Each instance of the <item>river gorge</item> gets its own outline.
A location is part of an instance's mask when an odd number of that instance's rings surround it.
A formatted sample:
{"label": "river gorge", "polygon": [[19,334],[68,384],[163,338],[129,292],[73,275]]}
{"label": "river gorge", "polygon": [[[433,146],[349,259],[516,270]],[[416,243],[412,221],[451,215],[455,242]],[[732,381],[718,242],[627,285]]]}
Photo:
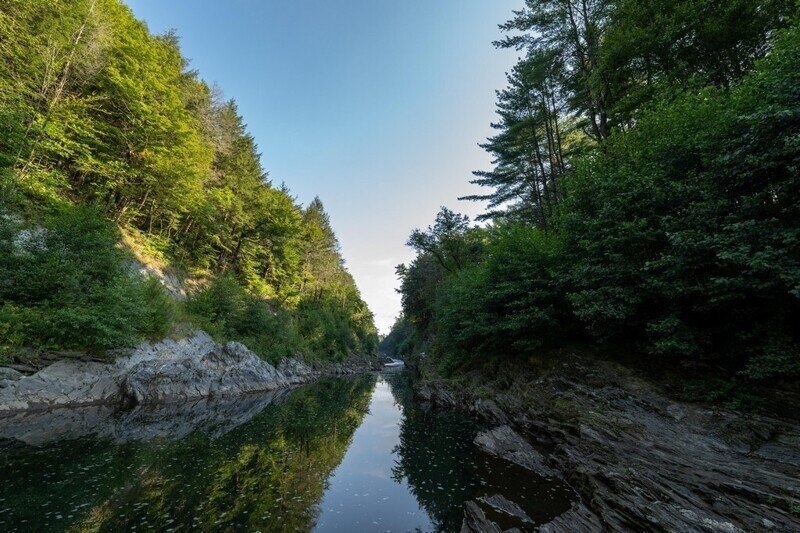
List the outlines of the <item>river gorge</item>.
{"label": "river gorge", "polygon": [[484,429],[478,421],[460,412],[432,409],[426,402],[415,401],[407,372],[401,366],[355,376],[323,378],[313,384],[227,399],[140,406],[126,411],[103,405],[20,413],[0,419],[0,454],[5,471],[0,489],[0,529],[5,531],[216,530],[290,531],[459,531],[468,501],[505,528],[516,527],[525,530],[550,521],[569,509],[576,496],[563,482],[539,476],[511,462],[484,453],[472,441]]}

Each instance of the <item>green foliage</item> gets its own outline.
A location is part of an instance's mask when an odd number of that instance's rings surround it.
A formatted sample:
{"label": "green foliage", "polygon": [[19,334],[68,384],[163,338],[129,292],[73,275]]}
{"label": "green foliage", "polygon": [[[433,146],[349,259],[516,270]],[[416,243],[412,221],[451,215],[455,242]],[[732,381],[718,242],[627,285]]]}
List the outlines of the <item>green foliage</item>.
{"label": "green foliage", "polygon": [[275,302],[271,303],[249,292],[231,275],[219,277],[188,301],[187,308],[194,321],[221,341],[238,340],[264,358],[276,364],[283,357],[304,357],[310,360],[342,360],[351,355],[374,353],[376,341],[369,311],[363,308],[360,323],[340,299],[330,297],[326,299],[303,300],[296,309],[290,310]]}
{"label": "green foliage", "polygon": [[[0,4],[0,201],[17,211],[36,214],[54,208],[79,204],[100,205],[104,216],[140,238],[142,248],[156,248],[163,261],[204,277],[229,276],[254,296],[240,295],[239,309],[220,310],[208,323],[218,328],[219,335],[251,342],[261,354],[293,355],[303,343],[296,338],[301,329],[317,351],[325,342],[334,341],[333,353],[373,351],[375,330],[371,317],[343,263],[330,223],[319,199],[303,210],[284,187],[273,187],[262,167],[257,147],[233,101],[225,99],[190,70],[173,32],[154,37],[120,0],[3,0]],[[78,335],[104,346],[133,339],[133,331],[149,336],[163,335],[174,312],[152,285],[144,284],[145,298],[152,301],[142,324],[128,325],[130,311],[117,296],[129,282],[113,279],[97,284],[111,292],[102,297],[99,287],[93,298],[107,300],[104,309],[114,311],[97,317],[78,304],[60,309],[58,323],[46,324],[38,311],[7,304],[3,312],[17,342],[33,342],[50,334],[47,346],[64,346],[70,329],[98,331]],[[21,324],[41,325],[42,333],[27,337]],[[113,250],[116,242],[111,238],[93,245]],[[44,269],[33,269],[30,276],[42,275]],[[290,333],[278,332],[286,325]]]}
{"label": "green foliage", "polygon": [[435,318],[437,325],[437,352],[449,355],[448,365],[452,367],[476,357],[497,354],[506,356],[517,353],[527,353],[564,338],[570,333],[569,312],[564,300],[565,289],[559,280],[560,245],[553,236],[538,229],[520,225],[510,225],[493,229],[483,262],[447,279],[438,292]]}
{"label": "green foliage", "polygon": [[416,333],[406,338],[404,350],[410,352],[427,342],[433,332],[432,326],[438,286],[447,275],[456,275],[479,260],[483,253],[484,235],[480,230],[469,228],[469,219],[442,206],[433,225],[424,230],[414,230],[407,243],[419,253],[410,265],[399,265],[396,270],[401,282],[400,292],[402,296],[404,323],[413,327]]}
{"label": "green foliage", "polygon": [[116,246],[118,236],[111,226],[93,209],[79,207],[59,211],[47,217],[41,226],[24,224],[8,214],[0,220],[0,301],[0,344],[31,345],[46,348],[67,348],[101,350],[130,344],[142,336],[162,336],[169,327],[174,309],[160,285],[153,281],[142,281],[129,271],[124,262],[124,255]]}
{"label": "green foliage", "polygon": [[379,345],[379,353],[390,357],[406,359],[414,355],[415,349],[421,344],[417,336],[417,329],[402,315],[396,319],[391,329],[390,333],[383,338]]}
{"label": "green foliage", "polygon": [[[672,78],[670,89],[659,88],[637,104],[635,121],[598,137],[597,148],[572,155],[561,179],[564,193],[547,224],[542,217],[505,216],[528,225],[502,223],[484,231],[484,252],[459,269],[432,268],[430,248],[421,250],[409,267],[400,267],[404,310],[406,338],[421,337],[448,370],[487,355],[506,357],[535,350],[568,337],[587,337],[599,344],[634,344],[650,368],[685,369],[695,374],[762,383],[800,376],[800,206],[800,23],[783,17],[789,6],[777,1],[730,35],[720,28],[706,28],[695,36],[710,53],[702,59],[687,49],[673,71],[662,65],[662,76]],[[645,18],[614,11],[616,18],[604,19],[608,31],[645,24]],[[546,2],[532,9],[532,18],[517,17],[518,24],[550,24],[538,15],[557,6]],[[532,36],[534,49],[547,40],[555,46],[562,37]],[[738,2],[727,2],[731,12],[751,9]],[[538,148],[506,147],[522,155]],[[619,2],[614,6],[635,11],[633,3]],[[510,128],[505,139],[514,139],[521,130]],[[696,80],[710,80],[714,85],[697,87]],[[664,9],[666,18],[686,15]],[[458,238],[481,230],[462,229]],[[686,2],[675,8],[705,6]],[[722,33],[730,38],[725,42],[714,41]],[[602,46],[615,43],[609,35]]]}
{"label": "green foliage", "polygon": [[178,304],[168,293],[157,279],[153,277],[148,277],[140,283],[142,296],[146,304],[142,310],[142,321],[140,329],[140,333],[150,339],[157,340],[167,335],[179,315]]}
{"label": "green foliage", "polygon": [[192,318],[204,329],[221,341],[236,340],[242,342],[260,356],[276,364],[283,357],[294,357],[305,348],[303,341],[296,329],[296,324],[285,310],[279,309],[275,310],[268,302],[250,293],[229,274],[216,279],[204,289],[195,294],[187,303],[187,310]]}
{"label": "green foliage", "polygon": [[611,137],[604,155],[583,163],[569,184],[570,195],[563,207],[562,230],[570,245],[570,298],[576,316],[599,337],[636,338],[649,353],[666,361],[711,361],[756,379],[798,374],[800,346],[792,325],[797,319],[800,248],[797,204],[800,193],[797,171],[800,154],[797,141],[800,129],[797,62],[800,58],[799,27],[783,31],[771,54],[759,64],[756,70],[730,91],[690,91],[652,108],[630,133]]}

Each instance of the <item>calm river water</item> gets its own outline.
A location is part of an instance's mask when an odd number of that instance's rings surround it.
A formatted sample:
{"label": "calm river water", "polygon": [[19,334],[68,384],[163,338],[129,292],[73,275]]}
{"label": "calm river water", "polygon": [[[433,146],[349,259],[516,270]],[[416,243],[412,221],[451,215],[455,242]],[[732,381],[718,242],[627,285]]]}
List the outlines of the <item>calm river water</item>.
{"label": "calm river water", "polygon": [[433,410],[413,402],[405,372],[395,369],[376,374],[328,379],[290,391],[253,396],[226,403],[210,402],[118,412],[102,407],[64,410],[0,420],[0,531],[342,531],[459,531],[466,501],[499,494],[518,503],[531,520],[525,523],[485,506],[486,513],[504,526],[529,530],[568,509],[571,493],[562,485],[481,453],[471,443],[481,427],[463,414]]}

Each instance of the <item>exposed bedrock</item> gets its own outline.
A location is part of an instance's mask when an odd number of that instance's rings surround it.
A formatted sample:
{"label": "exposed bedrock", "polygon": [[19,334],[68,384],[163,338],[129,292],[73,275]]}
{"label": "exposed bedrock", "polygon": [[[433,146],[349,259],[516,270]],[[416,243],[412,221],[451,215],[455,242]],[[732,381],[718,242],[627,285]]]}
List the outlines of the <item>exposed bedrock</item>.
{"label": "exposed bedrock", "polygon": [[[533,379],[526,375],[527,385],[498,391],[489,406],[468,387],[458,388],[447,382],[422,382],[417,388],[417,396],[441,405],[462,408],[478,413],[499,426],[476,437],[476,444],[487,452],[513,462],[547,478],[549,472],[570,484],[581,498],[571,510],[550,523],[532,529],[543,531],[698,531],[721,532],[756,531],[800,531],[800,430],[796,422],[675,401],[651,384],[617,367],[569,360],[553,372]],[[465,510],[465,531],[492,530],[489,524],[480,525],[480,517],[473,505]]]}
{"label": "exposed bedrock", "polygon": [[19,411],[48,409],[56,407],[107,404],[153,404],[185,401],[203,398],[231,397],[244,394],[273,390],[310,381],[324,374],[344,374],[369,369],[369,362],[333,365],[318,371],[296,360],[283,359],[276,367],[262,360],[240,343],[234,342],[219,344],[204,332],[199,331],[184,339],[141,344],[128,355],[108,364],[95,362],[61,360],[28,377],[10,373],[0,376],[0,415]]}

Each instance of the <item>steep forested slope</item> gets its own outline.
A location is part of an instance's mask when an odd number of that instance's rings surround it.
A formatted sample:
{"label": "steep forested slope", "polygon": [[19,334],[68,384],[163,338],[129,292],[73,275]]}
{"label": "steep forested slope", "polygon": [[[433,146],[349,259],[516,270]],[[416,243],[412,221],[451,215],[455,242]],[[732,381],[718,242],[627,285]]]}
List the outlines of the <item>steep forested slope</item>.
{"label": "steep forested slope", "polygon": [[391,344],[408,352],[433,349],[433,360],[449,370],[494,357],[528,355],[578,340],[634,354],[645,363],[667,369],[689,369],[689,375],[771,383],[800,374],[800,211],[800,70],[800,26],[795,3],[781,0],[644,2],[623,0],[531,1],[502,28],[511,34],[497,45],[527,52],[510,74],[508,87],[498,94],[498,133],[484,145],[495,158],[492,170],[476,172],[475,182],[491,191],[471,198],[490,201],[486,227],[471,227],[465,219],[443,209],[432,227],[413,233],[408,243],[419,253],[411,264],[397,269],[402,282],[403,315]]}
{"label": "steep forested slope", "polygon": [[[164,335],[177,318],[197,321],[220,337],[243,339],[262,355],[273,357],[299,352],[329,359],[374,350],[375,334],[372,317],[344,265],[328,218],[319,199],[300,207],[285,188],[273,186],[262,168],[256,146],[233,102],[202,81],[181,54],[175,34],[152,35],[120,0],[0,0],[0,202],[0,344],[55,348],[108,349],[144,336]],[[175,309],[153,282],[141,282],[129,273],[126,256],[114,246],[121,233],[140,256],[177,269],[199,284],[185,309]]]}

